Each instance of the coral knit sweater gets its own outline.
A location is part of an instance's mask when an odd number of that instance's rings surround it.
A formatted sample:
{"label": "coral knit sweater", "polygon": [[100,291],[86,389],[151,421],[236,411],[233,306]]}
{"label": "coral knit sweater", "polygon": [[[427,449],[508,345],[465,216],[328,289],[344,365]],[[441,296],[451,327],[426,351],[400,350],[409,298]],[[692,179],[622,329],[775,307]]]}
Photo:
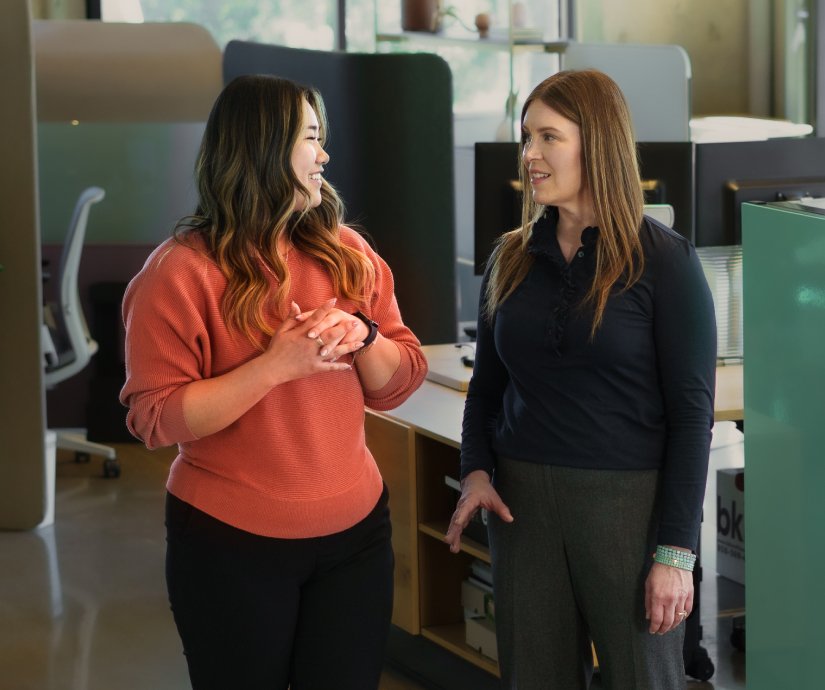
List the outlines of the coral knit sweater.
{"label": "coral knit sweater", "polygon": [[[130,431],[150,448],[177,444],[180,452],[172,465],[166,488],[171,494],[224,522],[254,534],[282,538],[307,538],[335,533],[353,526],[371,512],[382,492],[382,478],[364,440],[364,405],[383,411],[401,404],[422,382],[428,369],[418,340],[402,321],[396,301],[390,268],[355,231],[340,227],[342,241],[361,250],[375,266],[376,284],[368,304],[359,308],[380,324],[380,335],[395,342],[401,354],[401,365],[381,390],[363,390],[356,367],[348,371],[317,374],[276,386],[236,422],[207,437],[197,439],[188,427],[183,414],[183,391],[189,382],[221,375],[260,354],[243,334],[228,329],[219,312],[227,281],[215,263],[206,256],[200,238],[190,248],[169,239],[155,250],[126,290],[123,307],[126,330],[126,381],[120,399],[128,407],[127,422]],[[287,258],[292,283],[288,300],[294,300],[304,312],[316,308],[334,296],[330,279],[318,261],[293,247]],[[337,308],[353,313],[360,306],[339,298]],[[282,321],[273,308],[266,315],[276,329]],[[265,347],[269,339],[262,333],[258,341]],[[277,280],[269,272],[274,290]]]}

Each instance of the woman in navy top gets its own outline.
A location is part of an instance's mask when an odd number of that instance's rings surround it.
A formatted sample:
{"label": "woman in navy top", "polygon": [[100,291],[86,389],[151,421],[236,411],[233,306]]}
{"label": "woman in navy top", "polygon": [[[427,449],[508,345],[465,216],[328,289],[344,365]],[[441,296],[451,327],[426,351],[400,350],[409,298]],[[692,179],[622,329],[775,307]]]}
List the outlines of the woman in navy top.
{"label": "woman in navy top", "polygon": [[693,610],[693,567],[698,540],[712,426],[715,383],[716,337],[712,298],[691,242],[645,215],[631,118],[619,87],[601,71],[585,70],[556,73],[534,89],[522,108],[521,178],[525,189],[521,227],[503,235],[490,260],[482,287],[475,365],[465,407],[461,451],[462,493],[445,540],[458,552],[461,532],[478,508],[488,509],[502,687],[522,690],[587,688],[592,668],[591,640],[597,653],[603,687],[625,690],[682,688],[685,682],[682,652],[685,619]]}

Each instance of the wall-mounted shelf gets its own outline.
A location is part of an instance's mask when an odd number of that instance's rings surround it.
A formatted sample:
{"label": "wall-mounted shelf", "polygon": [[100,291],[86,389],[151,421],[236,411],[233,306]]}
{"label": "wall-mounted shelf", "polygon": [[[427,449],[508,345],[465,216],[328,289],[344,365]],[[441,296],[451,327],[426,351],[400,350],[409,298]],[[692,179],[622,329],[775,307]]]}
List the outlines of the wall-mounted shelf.
{"label": "wall-mounted shelf", "polygon": [[[510,122],[509,132],[514,136],[519,97],[523,99],[536,83],[559,68],[560,59],[555,57],[565,52],[569,42],[564,37],[569,35],[568,18],[570,11],[567,1],[548,2],[544,0],[496,0],[483,10],[490,12],[492,25],[488,35],[482,38],[472,27],[474,17],[448,13],[443,20],[444,27],[438,32],[401,30],[398,18],[380,17],[378,1],[375,6],[374,36],[377,51],[424,51],[440,53],[452,66],[456,91],[456,102],[461,109],[463,100],[474,100],[472,108],[481,107],[476,97],[480,93],[490,94],[483,107],[489,112],[492,107],[503,108],[506,120]],[[473,70],[467,67],[468,57],[457,57],[454,49],[507,55],[506,66],[486,59],[472,62],[486,65]],[[474,80],[483,71],[489,78],[481,87],[475,81],[463,82],[462,78]],[[508,134],[506,126],[495,135]],[[495,99],[499,100],[494,106],[487,106]],[[516,63],[519,55],[525,56]]]}
{"label": "wall-mounted shelf", "polygon": [[529,50],[539,52],[559,54],[564,52],[569,44],[568,40],[547,41],[543,39],[509,38],[505,35],[482,38],[471,35],[464,37],[457,35],[448,35],[437,33],[404,31],[396,33],[378,33],[375,37],[376,42],[419,44],[432,47],[457,46],[471,49],[505,51],[512,50]]}

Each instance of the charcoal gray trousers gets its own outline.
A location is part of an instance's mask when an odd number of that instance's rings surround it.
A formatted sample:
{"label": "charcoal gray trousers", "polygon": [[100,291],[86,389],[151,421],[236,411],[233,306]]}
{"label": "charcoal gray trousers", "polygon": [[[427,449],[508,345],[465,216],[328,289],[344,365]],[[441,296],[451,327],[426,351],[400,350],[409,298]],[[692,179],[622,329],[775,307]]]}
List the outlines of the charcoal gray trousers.
{"label": "charcoal gray trousers", "polygon": [[491,514],[488,525],[491,547],[499,660],[504,690],[584,690],[589,686],[592,663],[591,639],[596,649],[602,688],[613,690],[680,690],[686,687],[683,659],[684,624],[664,635],[650,635],[645,617],[644,586],[655,548],[656,499],[659,471],[621,471],[576,469],[499,459],[493,483],[515,518],[514,523],[504,523]]}

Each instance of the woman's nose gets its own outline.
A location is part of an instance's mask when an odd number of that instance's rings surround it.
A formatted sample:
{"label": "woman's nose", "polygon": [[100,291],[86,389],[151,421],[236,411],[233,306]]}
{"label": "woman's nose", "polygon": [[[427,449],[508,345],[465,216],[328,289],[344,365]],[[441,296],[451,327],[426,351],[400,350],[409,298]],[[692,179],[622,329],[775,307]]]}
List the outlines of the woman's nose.
{"label": "woman's nose", "polygon": [[523,148],[522,155],[522,159],[526,162],[533,160],[537,157],[534,146],[530,143],[526,143]]}

